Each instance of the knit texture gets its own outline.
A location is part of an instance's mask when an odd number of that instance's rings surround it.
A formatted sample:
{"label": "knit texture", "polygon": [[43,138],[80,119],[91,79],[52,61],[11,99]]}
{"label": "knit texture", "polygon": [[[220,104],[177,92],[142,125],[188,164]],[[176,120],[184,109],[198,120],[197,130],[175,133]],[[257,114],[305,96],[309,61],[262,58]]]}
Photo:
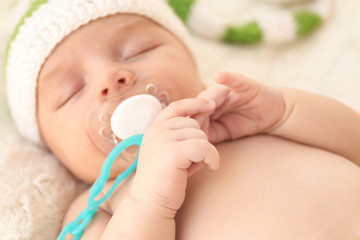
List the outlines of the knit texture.
{"label": "knit texture", "polygon": [[44,61],[59,42],[72,32],[91,21],[103,17],[119,13],[129,13],[141,15],[153,20],[170,31],[181,40],[190,48],[189,36],[186,29],[170,8],[165,3],[157,0],[58,0],[36,0],[20,22],[13,35],[9,44],[9,48],[6,61],[6,74],[8,99],[12,115],[15,122],[20,133],[26,138],[37,145],[44,146],[44,143],[40,135],[36,115],[36,84],[39,72]]}
{"label": "knit texture", "polygon": [[[274,12],[260,16],[245,20],[243,22],[233,21],[222,15],[215,8],[201,0],[167,0],[169,5],[174,9],[174,11],[189,28],[193,32],[200,36],[230,43],[245,44],[263,43],[278,44],[285,44],[308,35],[316,30],[324,20],[329,16],[330,8],[332,4],[331,0],[315,0],[300,9],[293,10],[292,7],[297,4],[303,4],[303,0],[262,0],[268,2],[269,8],[274,7]],[[239,11],[239,15],[244,14]],[[253,9],[254,13],[257,10]]]}

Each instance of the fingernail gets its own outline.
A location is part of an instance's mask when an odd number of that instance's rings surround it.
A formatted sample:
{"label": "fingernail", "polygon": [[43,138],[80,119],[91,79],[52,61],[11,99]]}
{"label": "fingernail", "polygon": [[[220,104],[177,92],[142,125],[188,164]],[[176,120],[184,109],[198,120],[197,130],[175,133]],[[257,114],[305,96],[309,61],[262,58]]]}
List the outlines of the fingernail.
{"label": "fingernail", "polygon": [[216,102],[213,100],[206,100],[207,103],[210,108],[212,109],[216,108]]}
{"label": "fingernail", "polygon": [[202,97],[201,99],[205,101],[205,103],[209,104],[210,105],[214,105],[215,103],[215,101],[214,100],[210,100]]}

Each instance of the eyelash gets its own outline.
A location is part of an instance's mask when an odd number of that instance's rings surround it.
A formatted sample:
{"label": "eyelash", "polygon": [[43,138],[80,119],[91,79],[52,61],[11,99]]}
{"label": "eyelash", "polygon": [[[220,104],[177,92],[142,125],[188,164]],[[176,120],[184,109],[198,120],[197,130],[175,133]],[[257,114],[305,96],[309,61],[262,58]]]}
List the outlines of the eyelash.
{"label": "eyelash", "polygon": [[60,104],[58,108],[60,108],[67,104],[72,98],[82,90],[85,86],[85,84],[83,84],[79,87],[76,87],[72,92],[71,90],[71,94]]}
{"label": "eyelash", "polygon": [[[129,56],[125,57],[124,60],[126,61],[146,53],[159,47],[161,45],[159,44],[155,45],[152,45],[149,47],[144,48],[139,51],[138,51],[134,53]],[[58,108],[60,108],[67,104],[75,95],[83,89],[85,85],[84,84],[80,86],[82,87],[78,87],[74,90],[72,92],[60,105]]]}
{"label": "eyelash", "polygon": [[125,60],[129,60],[133,58],[146,53],[150,51],[155,49],[161,45],[158,44],[156,45],[152,45],[149,47],[144,48],[139,51],[136,52],[132,54],[129,55],[131,56],[127,56],[123,59]]}

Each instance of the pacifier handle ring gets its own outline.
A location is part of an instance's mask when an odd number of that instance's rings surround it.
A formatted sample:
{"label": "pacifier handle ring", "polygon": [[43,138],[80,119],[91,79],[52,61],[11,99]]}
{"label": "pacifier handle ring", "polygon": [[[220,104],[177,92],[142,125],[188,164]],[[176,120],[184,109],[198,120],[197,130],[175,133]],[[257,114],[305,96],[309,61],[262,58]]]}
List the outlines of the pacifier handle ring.
{"label": "pacifier handle ring", "polygon": [[99,176],[92,186],[89,192],[88,200],[88,204],[86,208],[77,216],[75,220],[67,224],[62,230],[56,240],[63,240],[67,233],[73,235],[75,240],[80,239],[82,234],[83,230],[91,219],[97,210],[99,205],[107,199],[112,193],[119,183],[129,176],[136,168],[139,152],[135,158],[133,163],[123,172],[117,176],[113,184],[105,195],[99,200],[95,200],[95,197],[102,191],[105,184],[108,179],[110,172],[111,167],[113,163],[120,153],[129,146],[136,145],[140,148],[141,142],[142,142],[143,134],[136,134],[125,139],[118,144],[110,153],[105,160],[103,165]]}

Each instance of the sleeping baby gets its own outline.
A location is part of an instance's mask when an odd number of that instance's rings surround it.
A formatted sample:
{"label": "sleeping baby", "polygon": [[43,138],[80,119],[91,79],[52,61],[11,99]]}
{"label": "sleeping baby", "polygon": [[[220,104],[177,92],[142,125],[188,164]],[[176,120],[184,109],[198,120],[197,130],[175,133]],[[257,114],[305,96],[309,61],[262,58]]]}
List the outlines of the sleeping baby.
{"label": "sleeping baby", "polygon": [[[36,2],[14,33],[8,52],[6,70],[8,97],[12,115],[21,134],[30,141],[52,152],[67,169],[81,181],[91,184],[96,180],[107,155],[121,140],[109,128],[112,111],[124,100],[139,94],[148,94],[157,98],[163,107],[146,130],[139,150],[137,170],[118,185],[110,197],[102,203],[82,234],[81,239],[176,239],[180,240],[221,239],[273,239],[340,240],[360,238],[360,115],[339,102],[325,97],[295,89],[268,86],[238,73],[218,72],[214,75],[214,84],[206,88],[200,81],[187,32],[181,22],[163,2],[155,0],[50,0]],[[133,146],[120,155],[113,164],[108,181],[100,195],[104,196],[118,175],[131,164],[139,149]],[[85,191],[73,202],[64,219],[64,226],[73,220],[86,207],[89,191]],[[65,239],[73,239],[68,233]]]}

